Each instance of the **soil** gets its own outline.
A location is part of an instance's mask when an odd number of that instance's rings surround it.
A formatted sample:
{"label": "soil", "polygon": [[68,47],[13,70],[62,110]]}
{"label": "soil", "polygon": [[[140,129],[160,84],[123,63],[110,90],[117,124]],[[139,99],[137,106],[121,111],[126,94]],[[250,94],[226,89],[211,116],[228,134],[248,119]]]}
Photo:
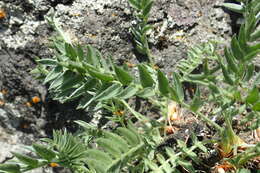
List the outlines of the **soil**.
{"label": "soil", "polygon": [[[6,149],[0,149],[0,164],[11,157],[10,152],[13,151],[21,150],[19,146],[23,144],[28,145],[42,137],[50,136],[53,129],[61,129],[66,128],[73,132],[77,128],[73,121],[79,119],[90,121],[91,119],[90,114],[82,110],[75,110],[76,103],[71,103],[61,104],[51,99],[45,86],[40,81],[36,80],[30,72],[36,65],[35,58],[38,57],[44,58],[51,57],[52,53],[48,46],[48,40],[54,33],[44,18],[50,15],[52,10],[54,10],[58,19],[64,30],[81,43],[92,45],[101,51],[105,56],[112,54],[118,64],[127,61],[134,64],[139,62],[140,58],[136,57],[133,50],[132,38],[129,29],[134,19],[127,0],[23,0],[0,0],[0,9],[6,13],[5,17],[0,19],[0,116],[0,144]],[[228,41],[233,33],[237,31],[236,21],[239,16],[223,10],[220,6],[223,0],[156,0],[152,10],[149,22],[155,26],[155,31],[151,33],[150,38],[151,48],[157,63],[168,73],[173,71],[176,64],[179,60],[185,58],[187,48],[197,44],[211,40],[216,40],[224,42]],[[33,103],[32,97],[39,97],[41,102]],[[41,169],[33,172],[51,172],[51,169]],[[60,169],[55,172],[62,172]]]}

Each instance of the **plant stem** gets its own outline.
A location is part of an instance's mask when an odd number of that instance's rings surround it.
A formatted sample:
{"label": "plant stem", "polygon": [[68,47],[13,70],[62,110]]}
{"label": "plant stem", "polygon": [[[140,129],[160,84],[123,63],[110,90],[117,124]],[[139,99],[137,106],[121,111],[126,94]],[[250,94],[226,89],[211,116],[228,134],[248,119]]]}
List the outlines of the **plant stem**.
{"label": "plant stem", "polygon": [[[199,112],[195,112],[191,111],[204,121],[214,127],[219,133],[219,134],[223,134],[222,133],[224,129],[216,123],[207,117],[203,114]],[[186,108],[190,110],[190,106],[189,105],[185,103],[181,103],[181,105],[182,105]]]}
{"label": "plant stem", "polygon": [[[195,114],[199,116],[202,120],[211,125],[221,134],[223,130],[223,128],[213,121],[211,120],[203,114],[199,112],[192,112]],[[159,106],[163,106],[158,101],[151,98],[148,99],[153,102],[153,103],[158,105]],[[181,102],[181,105],[188,109],[189,110],[190,110],[190,106],[187,104],[183,102],[182,104]]]}
{"label": "plant stem", "polygon": [[131,113],[140,121],[149,128],[150,128],[152,127],[150,123],[149,124],[149,119],[147,118],[143,115],[131,108],[129,104],[124,100],[120,100]]}
{"label": "plant stem", "polygon": [[[183,155],[182,159],[183,159],[188,156],[187,155],[186,153],[187,153],[191,153],[192,152],[199,147],[195,145],[190,148],[189,149],[189,150],[185,153],[181,151],[181,152],[176,153],[174,156],[176,158],[181,157],[181,155]],[[158,170],[162,170],[161,169],[164,165],[165,164],[169,164],[167,163],[171,162],[172,158],[169,158],[169,159],[164,162],[166,163],[164,163],[160,166]],[[205,144],[209,143],[210,142],[207,142],[211,140],[206,140],[208,141],[200,142],[202,145]],[[206,166],[205,164],[204,166]]]}
{"label": "plant stem", "polygon": [[154,64],[155,66],[154,59],[154,58],[152,54],[151,55],[151,51],[149,47],[147,37],[145,40],[144,46],[146,49],[146,54],[148,58],[149,62],[153,68]]}

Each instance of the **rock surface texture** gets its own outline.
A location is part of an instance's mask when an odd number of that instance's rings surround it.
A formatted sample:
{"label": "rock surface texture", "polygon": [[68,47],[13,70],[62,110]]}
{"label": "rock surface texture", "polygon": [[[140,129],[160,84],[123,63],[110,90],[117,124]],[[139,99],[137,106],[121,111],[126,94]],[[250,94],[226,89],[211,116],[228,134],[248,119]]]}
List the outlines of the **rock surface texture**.
{"label": "rock surface texture", "polygon": [[[108,55],[112,54],[116,63],[123,63],[128,61],[134,64],[141,60],[133,52],[132,38],[129,29],[135,21],[132,15],[132,10],[126,0],[0,0],[0,9],[4,11],[6,16],[0,19],[0,132],[0,163],[1,163],[11,158],[10,151],[20,151],[20,145],[30,144],[37,139],[51,134],[52,129],[68,128],[73,131],[75,128],[74,120],[81,119],[87,119],[89,113],[75,110],[75,103],[61,104],[50,99],[46,88],[38,81],[34,79],[30,72],[35,66],[35,57],[51,57],[51,52],[48,48],[48,39],[54,34],[53,31],[44,19],[46,16],[50,15],[52,9],[56,12],[56,16],[65,31],[69,33],[73,39],[85,44],[90,44],[100,50],[104,55]],[[232,33],[231,20],[229,14],[225,13],[220,6],[223,0],[156,0],[152,10],[149,22],[154,25],[154,31],[150,33],[150,40],[152,52],[156,58],[156,62],[167,71],[173,71],[176,64],[179,60],[186,57],[186,53],[187,47],[210,40],[226,41]],[[40,102],[34,103],[31,99],[36,96],[40,98]],[[33,172],[51,172],[51,169],[41,169]]]}

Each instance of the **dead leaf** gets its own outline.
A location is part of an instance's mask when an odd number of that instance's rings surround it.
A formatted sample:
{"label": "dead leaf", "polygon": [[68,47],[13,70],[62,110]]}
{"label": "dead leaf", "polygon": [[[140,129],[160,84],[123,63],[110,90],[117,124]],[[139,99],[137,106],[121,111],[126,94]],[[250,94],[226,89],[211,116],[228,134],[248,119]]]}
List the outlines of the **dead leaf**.
{"label": "dead leaf", "polygon": [[255,139],[256,143],[259,142],[260,142],[260,126],[259,128],[253,131],[253,135]]}
{"label": "dead leaf", "polygon": [[180,120],[181,118],[181,114],[180,109],[177,103],[173,101],[171,101],[168,105],[168,111],[167,115],[169,120],[172,121]]}

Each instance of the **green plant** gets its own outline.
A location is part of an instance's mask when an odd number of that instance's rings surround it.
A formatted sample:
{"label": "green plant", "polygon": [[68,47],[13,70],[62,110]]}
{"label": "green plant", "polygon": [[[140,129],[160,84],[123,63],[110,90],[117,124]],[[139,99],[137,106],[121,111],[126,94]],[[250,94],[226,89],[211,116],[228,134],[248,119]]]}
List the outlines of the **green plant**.
{"label": "green plant", "polygon": [[231,163],[234,167],[239,168],[240,168],[248,162],[248,161],[257,157],[260,155],[260,143],[259,143],[254,147],[250,148],[250,145],[249,148],[245,152],[237,154],[234,158],[227,159],[229,163]]}
{"label": "green plant", "polygon": [[87,147],[78,137],[75,137],[71,134],[65,131],[64,132],[60,131],[53,131],[53,140],[49,139],[43,139],[47,145],[38,144],[34,144],[28,149],[32,152],[38,157],[32,156],[28,156],[23,154],[15,153],[12,154],[17,158],[8,164],[0,165],[0,170],[4,172],[8,172],[16,173],[25,172],[36,168],[43,167],[49,165],[52,167],[61,166],[69,168],[73,170],[85,170],[83,159],[86,154],[85,154]]}
{"label": "green plant", "polygon": [[[0,165],[0,171],[17,173],[48,165],[61,166],[68,168],[75,172],[96,172],[100,173],[111,172],[180,172],[184,170],[190,172],[196,172],[195,165],[203,165],[198,153],[207,153],[207,146],[213,143],[217,143],[219,153],[223,158],[231,156],[231,159],[224,159],[236,169],[241,169],[240,172],[246,171],[241,168],[245,163],[259,155],[259,144],[249,146],[241,139],[233,128],[232,123],[235,117],[243,114],[244,120],[240,123],[249,123],[247,128],[252,129],[259,128],[259,118],[260,104],[258,87],[260,75],[256,74],[253,60],[258,54],[260,50],[259,37],[259,31],[257,27],[259,20],[259,0],[253,0],[249,2],[245,1],[241,5],[225,4],[228,8],[241,12],[244,16],[244,22],[241,26],[239,34],[232,37],[231,46],[224,49],[224,57],[218,52],[219,48],[217,42],[211,42],[195,47],[189,51],[187,59],[180,62],[177,66],[179,72],[173,72],[171,81],[161,70],[155,70],[151,65],[139,64],[137,68],[138,76],[132,75],[126,66],[119,67],[114,64],[111,57],[105,59],[97,50],[90,46],[81,46],[72,42],[60,28],[55,18],[49,18],[49,21],[60,34],[53,39],[53,47],[55,56],[51,59],[37,59],[39,64],[33,72],[38,78],[43,80],[45,84],[49,84],[49,91],[55,99],[61,102],[67,102],[73,100],[79,100],[78,109],[107,110],[111,112],[110,121],[119,122],[117,127],[111,131],[100,129],[82,121],[76,121],[84,129],[75,136],[66,132],[55,131],[53,140],[45,139],[45,145],[34,144],[32,150],[38,158],[14,153],[18,161],[11,161],[7,164]],[[171,111],[168,107],[173,101],[194,114],[199,119],[209,125],[211,129],[217,132],[218,139],[199,141],[195,135],[191,135],[192,142],[188,145],[183,140],[175,139],[176,146],[172,148],[168,146],[158,149],[167,137],[164,127],[171,124],[169,115]],[[140,97],[145,99],[158,109],[162,117],[158,118],[151,118],[134,110],[127,101],[135,97]],[[148,15],[152,5],[152,1],[144,0],[140,1],[128,0],[136,8],[143,28],[147,23]],[[185,99],[184,83],[193,84],[195,90],[191,99]],[[210,113],[206,114],[201,110],[208,107],[205,103],[212,105],[213,109]],[[215,121],[214,119],[221,120],[223,124]],[[244,151],[239,151],[240,147],[244,147]]]}
{"label": "green plant", "polygon": [[[199,47],[194,49],[190,52],[188,60],[183,60],[178,66],[183,75],[182,76],[182,81],[193,83],[199,86],[207,87],[210,92],[208,101],[214,104],[214,111],[212,114],[217,116],[225,120],[227,130],[222,132],[222,136],[220,146],[224,155],[228,155],[232,150],[234,146],[243,144],[243,142],[234,132],[232,128],[232,119],[239,114],[245,114],[245,118],[242,122],[251,122],[250,127],[251,129],[255,129],[259,128],[259,109],[258,111],[259,92],[257,88],[258,82],[251,82],[254,77],[258,78],[258,74],[254,74],[255,70],[255,66],[252,60],[255,58],[260,51],[260,44],[256,42],[259,38],[259,30],[257,30],[257,25],[259,21],[259,1],[253,1],[249,2],[245,1],[240,5],[228,3],[223,4],[230,9],[242,13],[244,17],[244,22],[241,26],[238,36],[234,35],[231,42],[231,46],[224,49],[224,59],[217,54],[214,44],[208,44],[203,47]],[[199,67],[201,64],[201,73],[197,74],[192,74],[195,68]],[[222,74],[218,78],[216,74]],[[204,102],[202,99],[201,103]],[[190,63],[193,59],[194,61]]]}
{"label": "green plant", "polygon": [[153,0],[128,0],[131,5],[135,10],[135,14],[137,21],[137,22],[136,26],[132,27],[131,30],[132,33],[134,37],[134,41],[136,50],[140,53],[148,57],[149,61],[153,64],[153,58],[150,51],[147,36],[147,32],[152,29],[152,26],[148,24],[148,20],[151,9],[153,4]]}

